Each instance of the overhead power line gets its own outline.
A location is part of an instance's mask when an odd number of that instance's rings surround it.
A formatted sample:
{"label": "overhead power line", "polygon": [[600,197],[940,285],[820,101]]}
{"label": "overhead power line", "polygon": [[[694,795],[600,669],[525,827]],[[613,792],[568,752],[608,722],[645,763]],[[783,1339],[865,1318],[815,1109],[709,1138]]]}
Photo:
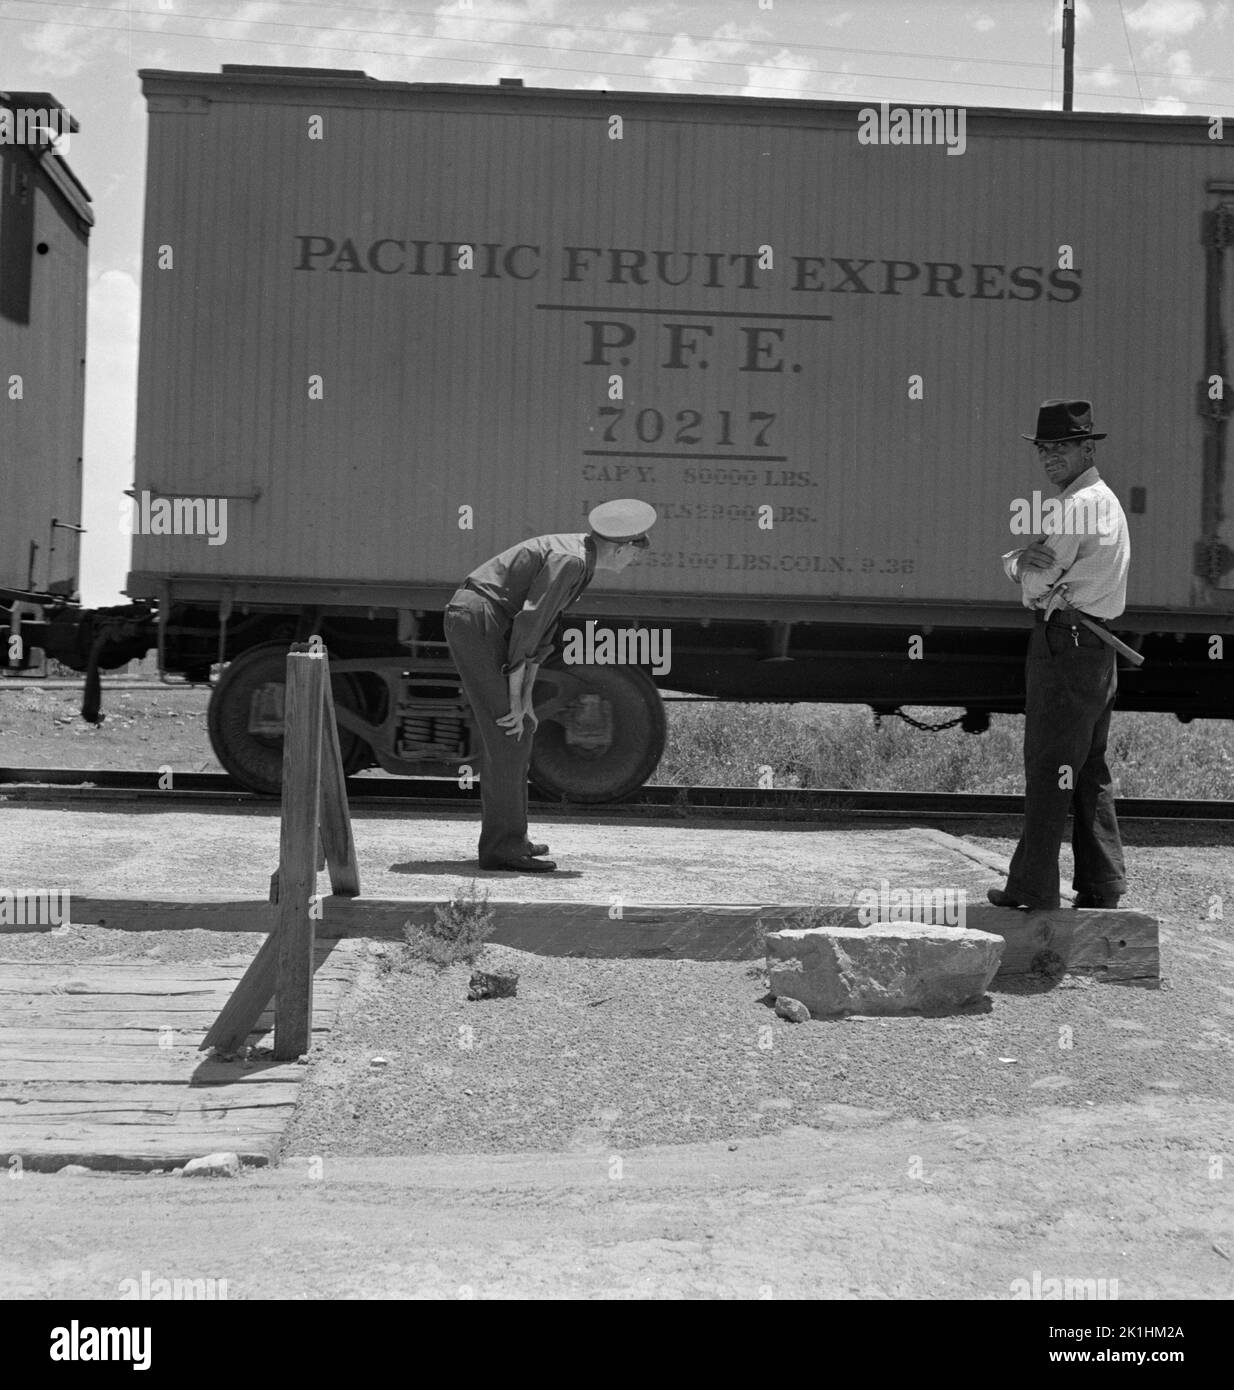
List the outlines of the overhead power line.
{"label": "overhead power line", "polygon": [[[246,44],[266,48],[308,49],[318,54],[359,54],[389,59],[414,59],[489,67],[502,64],[501,54],[474,58],[347,45],[340,46],[247,37],[225,38],[202,32],[140,27],[140,32],[150,39],[177,38],[201,42]],[[929,77],[784,66],[763,67],[747,61],[706,59],[671,55],[628,53],[614,54],[612,50],[564,49],[543,45],[502,42],[500,49],[525,48],[566,56],[583,53],[648,62],[674,62],[745,67],[749,72],[798,72],[817,77],[858,78],[919,84],[938,81]],[[883,99],[850,93],[795,91],[772,85],[692,77],[681,80],[690,84],[758,91],[792,99],[875,101]],[[493,41],[340,29],[336,27],[278,23],[280,27],[344,34],[359,32],[397,40],[418,39],[428,42],[485,45]],[[630,78],[640,81],[659,80],[644,72],[607,71],[556,64],[538,64],[528,68],[533,72],[561,72],[578,76]],[[110,10],[120,21],[135,15],[182,19],[194,18],[206,23],[270,25],[274,22],[141,10]],[[79,21],[55,20],[32,21],[27,17],[0,15],[0,22],[39,22],[57,27],[124,33],[134,32],[131,24],[87,24]],[[948,86],[1020,92],[1033,97],[1045,95],[1040,88],[1007,83],[983,83],[947,78]],[[25,4],[77,9],[81,6],[58,4],[56,0],[20,0]],[[1205,103],[1205,111],[1234,111],[1234,107]],[[1082,91],[1081,95],[1108,99],[1109,91]]]}
{"label": "overhead power line", "polygon": [[1144,98],[1140,83],[1140,78],[1135,69],[1135,60],[1133,52],[1123,4],[1123,0],[1118,0],[1119,9],[1123,33],[1125,39],[1130,60],[1132,64],[1132,71],[1135,78],[1137,92],[1143,108]]}
{"label": "overhead power line", "polygon": [[[439,11],[333,4],[325,0],[267,0],[281,9],[322,9],[336,12],[347,7],[359,15],[376,17],[384,15],[456,23],[477,23],[492,26],[562,30],[640,38],[682,39],[697,43],[724,44],[864,56],[888,57],[910,61],[929,61],[1036,68],[1052,72],[1056,65],[1052,62],[1017,60],[968,54],[937,54],[823,44],[781,39],[735,38],[691,34],[680,30],[633,29],[571,22],[523,20],[468,11],[450,14]],[[364,33],[394,37],[386,30],[363,30],[341,25],[319,25],[270,20],[245,20],[176,11],[177,17],[265,26],[310,29],[341,34]],[[1078,71],[1107,71],[1117,76],[1174,79],[1175,73],[1136,72],[1133,56],[1131,69],[1078,67]],[[76,9],[89,8],[83,0],[15,0],[31,6]],[[552,52],[598,52],[612,55],[613,49],[563,49],[549,45],[524,45]],[[121,16],[131,13],[169,17],[168,10],[133,10],[127,7],[106,11]],[[424,37],[446,42],[488,42],[492,40],[468,40],[452,36],[403,34],[396,37]],[[1223,85],[1234,85],[1234,78],[1221,79],[1213,77],[1202,79]],[[689,59],[697,63],[729,60]],[[622,56],[659,56],[630,54]]]}

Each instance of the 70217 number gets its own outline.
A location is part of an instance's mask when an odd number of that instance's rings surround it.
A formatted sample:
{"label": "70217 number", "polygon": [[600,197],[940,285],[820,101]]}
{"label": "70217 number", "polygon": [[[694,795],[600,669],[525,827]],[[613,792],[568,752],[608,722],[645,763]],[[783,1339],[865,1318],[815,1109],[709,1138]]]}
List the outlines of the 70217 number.
{"label": "70217 number", "polygon": [[[629,435],[622,437],[623,431],[632,431],[636,442],[651,444],[664,441],[689,447],[705,443],[709,447],[736,447],[739,442],[751,448],[771,448],[768,434],[777,417],[773,412],[747,411],[745,424],[733,425],[735,412],[722,409],[717,411],[718,431],[705,438],[704,413],[693,409],[679,410],[670,424],[660,410],[650,407],[632,411],[626,407],[604,406],[597,409],[598,417],[607,421],[602,438],[605,443],[618,444],[628,442]],[[742,442],[734,438],[735,429],[744,435]]]}

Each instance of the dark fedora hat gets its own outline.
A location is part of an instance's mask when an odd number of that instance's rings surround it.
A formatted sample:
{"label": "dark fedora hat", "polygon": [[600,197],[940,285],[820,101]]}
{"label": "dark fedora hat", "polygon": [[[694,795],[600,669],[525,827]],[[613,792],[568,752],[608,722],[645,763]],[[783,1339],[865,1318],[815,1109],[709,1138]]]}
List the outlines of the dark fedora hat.
{"label": "dark fedora hat", "polygon": [[1025,439],[1035,443],[1053,443],[1074,440],[1099,440],[1107,437],[1106,433],[1093,431],[1091,402],[1086,400],[1052,399],[1043,402],[1039,408],[1035,435],[1020,435]]}

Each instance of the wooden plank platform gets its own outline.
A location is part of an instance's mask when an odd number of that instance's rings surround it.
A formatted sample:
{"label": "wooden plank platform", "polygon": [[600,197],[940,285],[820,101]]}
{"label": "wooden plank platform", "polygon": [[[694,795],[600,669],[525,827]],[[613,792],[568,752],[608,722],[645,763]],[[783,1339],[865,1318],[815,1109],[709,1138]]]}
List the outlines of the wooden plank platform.
{"label": "wooden plank platform", "polygon": [[[295,1062],[275,1063],[267,1051],[229,1062],[204,1056],[197,1048],[252,958],[246,954],[200,965],[138,960],[63,963],[0,960],[0,1163],[7,1165],[15,1154],[28,1169],[54,1170],[68,1163],[113,1170],[175,1167],[210,1151],[233,1150],[248,1164],[266,1164],[275,1156],[306,1070]],[[358,954],[351,943],[325,939],[316,948],[313,995],[313,1037],[326,1035],[354,974]],[[267,1010],[247,1039],[249,1048],[269,1049],[274,1012]]]}

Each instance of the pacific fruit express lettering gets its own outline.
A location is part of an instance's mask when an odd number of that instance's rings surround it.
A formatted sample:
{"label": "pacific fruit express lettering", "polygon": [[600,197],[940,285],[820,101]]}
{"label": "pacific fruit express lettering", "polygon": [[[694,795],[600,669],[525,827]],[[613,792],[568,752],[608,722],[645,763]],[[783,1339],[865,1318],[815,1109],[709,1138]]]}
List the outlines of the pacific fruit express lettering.
{"label": "pacific fruit express lettering", "polygon": [[[741,252],[562,246],[555,255],[533,244],[479,243],[465,239],[437,240],[389,236],[374,238],[296,233],[293,266],[296,271],[393,276],[448,277],[477,274],[481,279],[555,280],[561,283],[597,286],[682,287],[754,291],[785,287],[798,294],[909,296],[952,299],[1076,302],[1082,295],[1081,271],[1036,265],[793,254],[787,257],[787,271],[760,270],[756,252]],[[460,270],[460,253],[465,246],[472,250],[472,270]]]}

